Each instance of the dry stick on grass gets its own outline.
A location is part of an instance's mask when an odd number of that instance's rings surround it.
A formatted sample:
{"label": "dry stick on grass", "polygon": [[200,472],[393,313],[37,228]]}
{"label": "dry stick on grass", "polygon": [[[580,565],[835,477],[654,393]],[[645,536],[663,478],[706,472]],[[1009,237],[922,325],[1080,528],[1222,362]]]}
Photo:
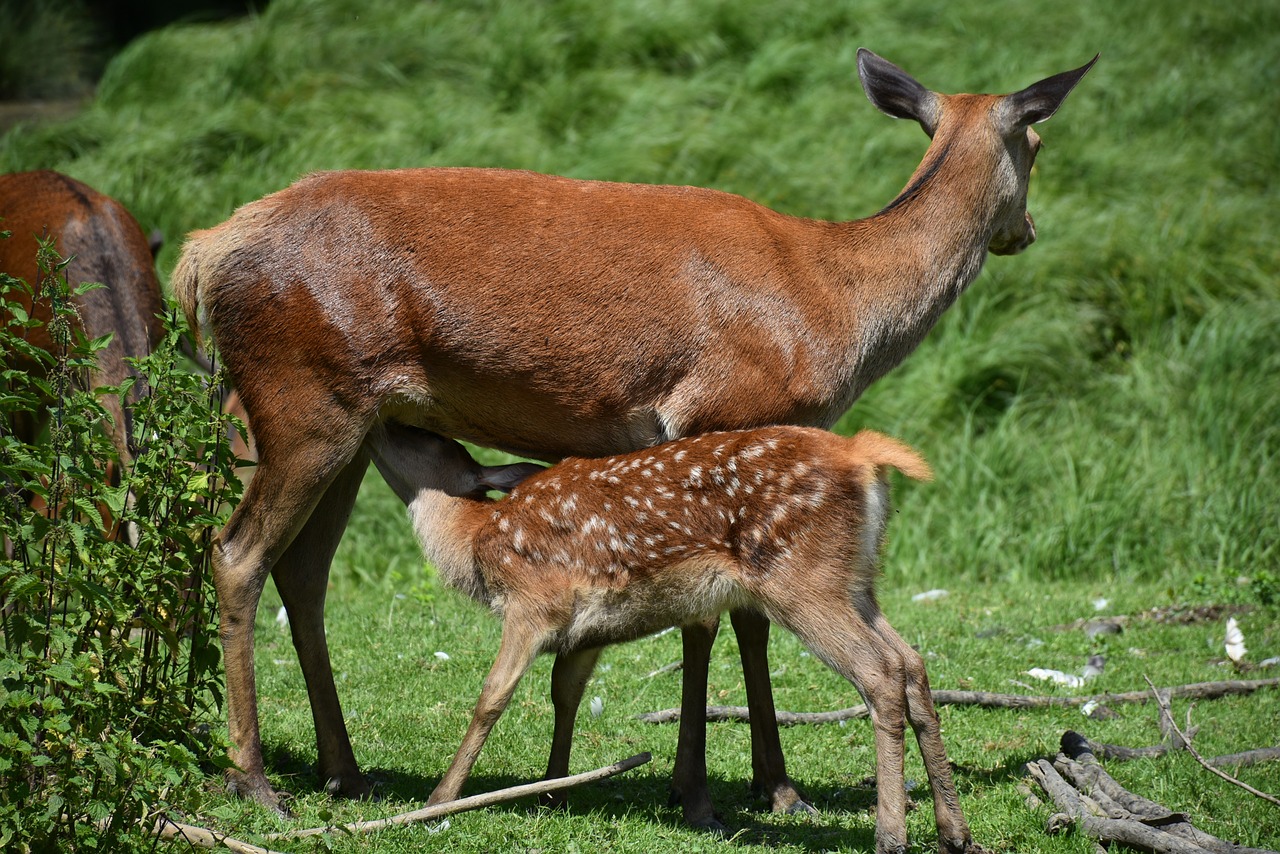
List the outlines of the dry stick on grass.
{"label": "dry stick on grass", "polygon": [[238,854],[280,854],[278,852],[235,839],[205,828],[184,824],[163,817],[158,819],[151,834],[164,841],[183,841],[191,847],[210,849],[224,847]]}
{"label": "dry stick on grass", "polygon": [[1089,748],[1089,741],[1082,735],[1068,730],[1061,738],[1061,752],[1053,764],[1079,790],[1100,806],[1108,819],[1135,819],[1147,825],[1159,828],[1161,832],[1179,837],[1214,854],[1276,854],[1262,849],[1246,848],[1218,838],[1195,827],[1185,813],[1171,811],[1167,807],[1129,791],[1122,786],[1102,768]]}
{"label": "dry stick on grass", "polygon": [[[971,691],[933,690],[934,705],[973,705],[982,707],[1019,709],[1081,706],[1091,701],[1110,704],[1148,702],[1152,695],[1147,691],[1074,697],[1021,695]],[[1248,694],[1263,688],[1280,687],[1280,678],[1259,680],[1234,680],[1191,684],[1160,689],[1171,697],[1191,699],[1212,699],[1228,695]],[[868,717],[868,711],[865,704],[835,711],[814,713],[777,711],[778,725],[823,724]],[[726,721],[749,721],[748,708],[739,706],[707,706],[707,722]],[[679,709],[667,709],[636,716],[643,722],[658,724],[679,721]]]}
{"label": "dry stick on grass", "polygon": [[1063,829],[1067,820],[1074,821],[1089,836],[1102,842],[1117,842],[1146,851],[1165,852],[1169,854],[1210,854],[1206,849],[1187,840],[1161,831],[1136,819],[1113,819],[1102,815],[1103,810],[1096,802],[1077,791],[1065,780],[1048,760],[1042,759],[1026,765],[1028,772],[1065,815],[1050,817],[1048,829],[1051,833]]}
{"label": "dry stick on grass", "polygon": [[1147,683],[1159,706],[1160,712],[1165,718],[1170,726],[1184,742],[1186,750],[1206,769],[1225,780],[1276,806],[1280,806],[1280,800],[1245,783],[1208,763],[1190,743],[1179,728],[1173,718],[1168,701],[1155,686],[1148,677],[1144,675],[1144,679]]}
{"label": "dry stick on grass", "polygon": [[[1079,735],[1089,752],[1099,759],[1123,761],[1161,757],[1178,749],[1168,742],[1147,747],[1136,748],[1095,741]],[[1263,762],[1280,760],[1280,746],[1257,749],[1231,754],[1207,758],[1208,764],[1218,768],[1227,768],[1247,766]]]}
{"label": "dry stick on grass", "polygon": [[575,775],[511,787],[419,809],[383,819],[270,834],[266,838],[272,840],[296,839],[334,832],[355,834],[372,832],[390,827],[432,820],[465,811],[477,809],[527,796],[548,793],[599,780],[630,770],[651,760],[651,753],[645,752],[605,767]]}

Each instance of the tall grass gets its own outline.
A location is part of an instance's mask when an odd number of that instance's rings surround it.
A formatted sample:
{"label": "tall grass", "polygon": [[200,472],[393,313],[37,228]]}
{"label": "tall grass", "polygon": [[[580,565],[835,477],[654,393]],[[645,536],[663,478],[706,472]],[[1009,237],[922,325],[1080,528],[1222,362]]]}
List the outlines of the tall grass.
{"label": "tall grass", "polygon": [[[510,3],[274,0],[259,14],[232,23],[170,27],[135,41],[109,65],[92,107],[65,125],[19,128],[0,140],[0,168],[60,168],[124,200],[148,227],[159,226],[172,237],[219,222],[236,207],[316,169],[442,164],[517,167],[601,179],[700,184],[737,192],[795,215],[848,219],[877,211],[904,183],[928,143],[917,127],[878,115],[861,96],[854,73],[854,49],[868,45],[942,91],[1008,91],[1102,53],[1102,60],[1049,124],[1030,199],[1042,239],[1022,257],[996,260],[917,352],[855,405],[840,427],[878,426],[917,444],[939,467],[939,484],[902,491],[915,518],[928,520],[895,540],[911,575],[983,579],[1121,576],[1180,579],[1206,572],[1229,576],[1275,566],[1280,536],[1276,430],[1280,245],[1271,233],[1280,150],[1275,144],[1280,8],[1263,0],[1218,5],[1156,2],[999,6],[975,2],[770,3],[759,0]],[[160,265],[172,266],[179,241],[171,240]]]}

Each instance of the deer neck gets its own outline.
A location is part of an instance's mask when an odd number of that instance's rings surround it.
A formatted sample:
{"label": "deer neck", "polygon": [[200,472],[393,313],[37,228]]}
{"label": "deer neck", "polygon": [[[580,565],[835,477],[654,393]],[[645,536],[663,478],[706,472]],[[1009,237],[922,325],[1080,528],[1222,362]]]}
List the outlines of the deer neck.
{"label": "deer neck", "polygon": [[839,225],[837,257],[846,286],[853,353],[852,375],[855,379],[849,402],[913,351],[946,310],[977,277],[986,258],[999,207],[989,155],[953,136],[950,140],[937,138],[900,196],[873,217]]}
{"label": "deer neck", "polygon": [[427,558],[447,585],[461,592],[477,602],[487,606],[492,603],[492,596],[474,559],[474,544],[476,535],[492,511],[491,502],[453,497],[437,489],[422,489],[408,507],[416,534]]}

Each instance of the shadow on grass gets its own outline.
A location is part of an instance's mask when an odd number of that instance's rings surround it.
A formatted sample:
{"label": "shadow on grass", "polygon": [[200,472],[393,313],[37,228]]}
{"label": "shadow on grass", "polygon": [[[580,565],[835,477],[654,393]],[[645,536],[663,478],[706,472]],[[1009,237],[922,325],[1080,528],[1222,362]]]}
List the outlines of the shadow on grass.
{"label": "shadow on grass", "polygon": [[[817,817],[774,816],[743,779],[728,780],[712,775],[708,781],[712,800],[729,832],[724,844],[779,846],[790,845],[813,851],[830,850],[834,845],[869,851],[875,844],[873,824],[852,829],[840,818],[851,813],[875,812],[876,792],[873,784],[840,787],[805,784],[801,788],[809,802],[820,811]],[[612,821],[639,818],[673,828],[685,828],[680,806],[671,802],[670,780],[662,773],[633,772],[566,790],[567,804],[554,808],[572,816],[590,816]],[[425,775],[398,768],[373,767],[364,771],[388,814],[412,810],[423,806],[438,781],[438,775]],[[286,798],[301,799],[316,795],[323,787],[310,758],[286,748],[264,746],[264,759],[273,782]],[[462,793],[467,796],[529,783],[532,779],[510,775],[476,774],[470,777]],[[531,796],[488,807],[491,811],[531,814],[548,809]],[[928,788],[915,790],[916,799],[929,800]]]}

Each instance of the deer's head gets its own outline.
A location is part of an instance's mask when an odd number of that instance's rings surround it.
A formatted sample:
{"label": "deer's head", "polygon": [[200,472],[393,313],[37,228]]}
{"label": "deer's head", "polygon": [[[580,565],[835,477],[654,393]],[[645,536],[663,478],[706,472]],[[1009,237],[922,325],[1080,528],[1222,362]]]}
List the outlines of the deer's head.
{"label": "deer's head", "polygon": [[917,178],[922,183],[949,158],[954,158],[972,172],[972,181],[960,182],[953,190],[958,193],[979,193],[994,208],[988,250],[997,255],[1017,254],[1037,239],[1034,223],[1026,208],[1027,190],[1031,169],[1041,144],[1039,136],[1031,126],[1049,119],[1098,57],[1082,67],[1047,78],[1010,95],[948,95],[930,91],[897,66],[867,50],[858,49],[858,74],[868,97],[877,108],[891,117],[915,119],[934,141]]}

